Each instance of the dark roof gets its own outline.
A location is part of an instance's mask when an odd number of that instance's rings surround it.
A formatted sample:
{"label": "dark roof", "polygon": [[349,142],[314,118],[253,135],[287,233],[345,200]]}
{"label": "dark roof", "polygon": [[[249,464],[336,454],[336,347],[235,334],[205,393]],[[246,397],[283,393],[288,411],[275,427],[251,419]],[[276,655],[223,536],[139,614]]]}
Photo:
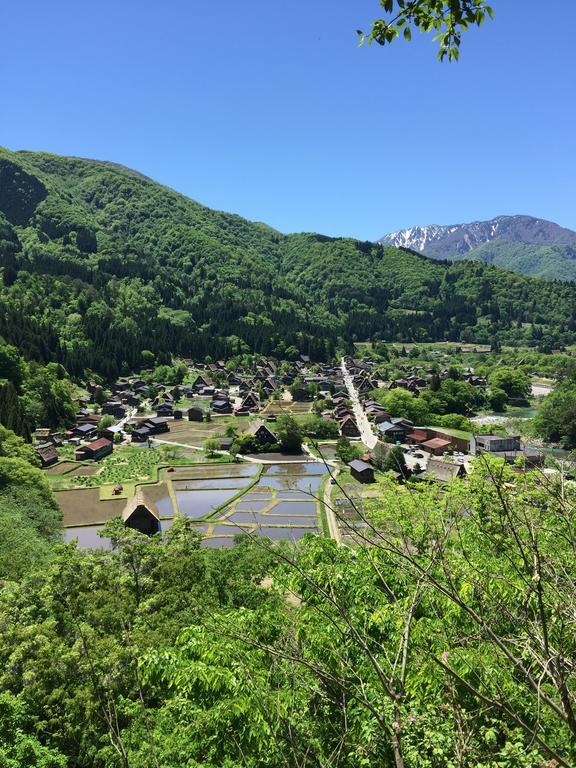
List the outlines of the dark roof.
{"label": "dark roof", "polygon": [[51,443],[46,443],[37,446],[35,450],[42,459],[44,461],[49,461],[57,456],[57,452],[55,446]]}
{"label": "dark roof", "polygon": [[369,464],[361,460],[357,459],[348,463],[349,468],[361,473],[367,470],[373,471],[373,467]]}
{"label": "dark roof", "polygon": [[84,424],[77,427],[76,426],[76,431],[84,433],[94,431],[97,427],[93,424]]}

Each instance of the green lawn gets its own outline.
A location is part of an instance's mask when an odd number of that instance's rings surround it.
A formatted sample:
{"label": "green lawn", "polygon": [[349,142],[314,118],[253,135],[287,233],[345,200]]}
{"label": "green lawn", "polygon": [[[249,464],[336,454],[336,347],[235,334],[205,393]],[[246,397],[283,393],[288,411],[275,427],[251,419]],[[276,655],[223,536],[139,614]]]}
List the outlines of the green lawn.
{"label": "green lawn", "polygon": [[447,428],[439,426],[429,425],[429,428],[441,432],[450,436],[466,440],[470,440],[473,433],[465,431],[451,428]]}

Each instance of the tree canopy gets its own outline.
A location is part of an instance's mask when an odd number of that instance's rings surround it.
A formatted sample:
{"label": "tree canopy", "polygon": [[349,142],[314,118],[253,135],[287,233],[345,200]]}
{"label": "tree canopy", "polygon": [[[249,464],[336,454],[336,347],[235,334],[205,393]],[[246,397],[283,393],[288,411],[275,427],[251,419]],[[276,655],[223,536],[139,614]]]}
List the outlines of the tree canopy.
{"label": "tree canopy", "polygon": [[376,42],[380,45],[388,45],[401,35],[405,41],[411,41],[413,31],[428,33],[432,32],[439,46],[438,57],[441,62],[446,58],[450,61],[458,60],[460,51],[462,33],[472,26],[481,26],[487,18],[494,18],[493,10],[486,0],[380,0],[380,4],[386,16],[373,22],[370,31],[367,35],[358,30],[360,41]]}

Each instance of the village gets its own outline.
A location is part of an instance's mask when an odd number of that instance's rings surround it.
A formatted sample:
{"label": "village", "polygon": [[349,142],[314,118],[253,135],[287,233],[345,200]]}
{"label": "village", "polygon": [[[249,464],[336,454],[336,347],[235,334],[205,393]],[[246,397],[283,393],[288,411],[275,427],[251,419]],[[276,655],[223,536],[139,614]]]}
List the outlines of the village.
{"label": "village", "polygon": [[[323,533],[340,541],[351,538],[363,500],[371,498],[384,474],[398,483],[417,482],[444,484],[468,477],[475,456],[485,452],[527,469],[543,465],[543,454],[524,445],[519,434],[479,434],[439,426],[421,425],[389,411],[372,396],[374,392],[402,390],[416,398],[430,386],[432,372],[406,362],[403,376],[386,381],[377,362],[366,353],[360,357],[345,356],[331,364],[314,363],[306,356],[291,362],[261,358],[247,372],[223,361],[179,361],[177,374],[165,365],[167,381],[156,381],[152,370],[107,384],[90,379],[79,396],[75,425],[62,433],[40,428],[34,435],[36,451],[62,510],[68,541],[77,537],[80,547],[109,546],[109,541],[97,536],[107,520],[120,516],[127,525],[147,534],[168,529],[179,514],[193,520],[205,546],[230,546],[238,533],[257,533],[274,538],[296,539],[307,533]],[[486,379],[465,370],[460,376],[473,387],[486,388]],[[445,369],[439,376],[454,375]]]}

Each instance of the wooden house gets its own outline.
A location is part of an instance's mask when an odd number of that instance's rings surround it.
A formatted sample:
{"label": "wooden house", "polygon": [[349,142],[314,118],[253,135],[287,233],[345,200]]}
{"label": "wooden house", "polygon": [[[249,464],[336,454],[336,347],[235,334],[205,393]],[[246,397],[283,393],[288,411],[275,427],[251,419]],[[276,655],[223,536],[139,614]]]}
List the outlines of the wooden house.
{"label": "wooden house", "polygon": [[78,424],[74,429],[75,436],[85,439],[92,437],[96,435],[98,431],[98,429],[96,425],[92,423]]}
{"label": "wooden house", "polygon": [[35,450],[40,460],[42,468],[48,467],[58,462],[58,456],[55,445],[51,443],[44,443],[36,446]]}
{"label": "wooden house", "polygon": [[261,444],[268,444],[277,443],[278,439],[277,436],[263,421],[257,422],[248,429],[248,433],[254,436]]}
{"label": "wooden house", "polygon": [[370,483],[374,482],[374,469],[371,465],[364,461],[358,459],[348,463],[348,465],[352,476],[361,483]]}
{"label": "wooden house", "polygon": [[160,515],[156,504],[146,497],[142,490],[138,490],[135,495],[126,505],[122,514],[124,525],[140,532],[146,535],[152,535],[156,533],[160,530]]}
{"label": "wooden house", "polygon": [[349,438],[352,437],[356,438],[360,436],[360,432],[356,423],[356,422],[352,416],[346,416],[343,420],[340,425],[340,429],[341,435]]}
{"label": "wooden house", "polygon": [[148,427],[153,434],[159,434],[169,432],[170,430],[167,419],[164,417],[154,417],[145,420],[143,426]]}
{"label": "wooden house", "polygon": [[231,414],[233,410],[232,403],[227,399],[219,398],[212,401],[211,406],[212,411],[219,414]]}
{"label": "wooden house", "polygon": [[100,438],[100,439],[76,449],[75,454],[75,459],[78,461],[84,461],[89,460],[98,461],[113,452],[113,443],[109,440],[105,438]]}
{"label": "wooden house", "polygon": [[203,409],[197,406],[192,406],[187,409],[187,417],[189,421],[202,422],[204,419],[204,413]]}
{"label": "wooden house", "polygon": [[141,443],[145,442],[151,437],[152,433],[151,429],[147,427],[143,426],[137,428],[133,430],[132,435],[132,442]]}
{"label": "wooden house", "polygon": [[431,458],[428,462],[426,471],[418,475],[419,479],[431,479],[436,482],[442,482],[440,483],[450,482],[458,478],[465,478],[467,475],[466,470],[463,464],[455,463],[438,459]]}

